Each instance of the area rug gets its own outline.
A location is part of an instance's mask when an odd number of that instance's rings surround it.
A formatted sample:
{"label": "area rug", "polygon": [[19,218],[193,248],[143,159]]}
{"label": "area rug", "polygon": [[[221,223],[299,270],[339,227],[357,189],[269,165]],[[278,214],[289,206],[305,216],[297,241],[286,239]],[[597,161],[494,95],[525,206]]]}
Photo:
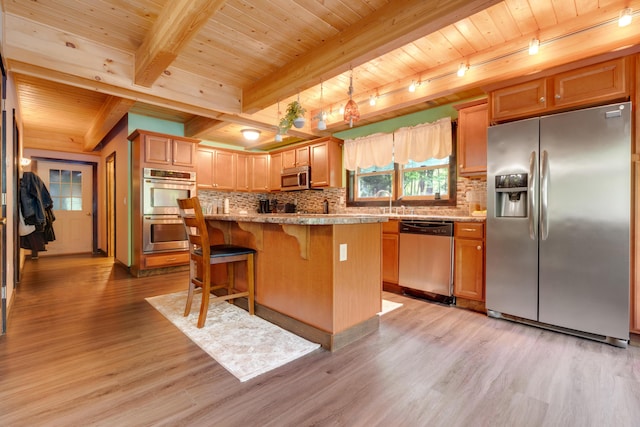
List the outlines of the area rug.
{"label": "area rug", "polygon": [[394,302],[388,300],[382,299],[382,311],[377,314],[379,315],[383,315],[400,307],[404,304],[400,303]]}
{"label": "area rug", "polygon": [[187,336],[233,375],[243,382],[290,362],[319,348],[319,344],[310,342],[277,326],[234,305],[224,302],[210,304],[205,326],[199,330],[196,326],[201,298],[199,294],[194,295],[191,313],[185,318],[183,314],[187,292],[176,293],[147,298],[146,300]]}

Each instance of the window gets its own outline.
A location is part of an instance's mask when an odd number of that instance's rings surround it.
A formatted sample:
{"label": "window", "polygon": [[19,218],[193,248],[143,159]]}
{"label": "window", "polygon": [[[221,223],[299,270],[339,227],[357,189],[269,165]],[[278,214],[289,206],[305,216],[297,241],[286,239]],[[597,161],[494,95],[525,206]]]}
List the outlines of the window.
{"label": "window", "polygon": [[49,191],[53,201],[53,210],[65,210],[78,211],[82,210],[82,171],[55,169],[50,169],[49,174]]}
{"label": "window", "polygon": [[431,159],[421,162],[416,162],[410,161],[407,165],[400,166],[401,186],[401,192],[400,196],[406,200],[411,198],[418,199],[446,199],[449,195],[449,157],[442,159]]}
{"label": "window", "polygon": [[347,184],[348,206],[388,206],[390,196],[393,206],[408,205],[406,206],[455,205],[456,187],[455,152],[450,156],[440,159],[431,159],[421,162],[410,161],[404,165],[393,163],[381,167],[359,168],[355,171],[348,171],[349,178]]}

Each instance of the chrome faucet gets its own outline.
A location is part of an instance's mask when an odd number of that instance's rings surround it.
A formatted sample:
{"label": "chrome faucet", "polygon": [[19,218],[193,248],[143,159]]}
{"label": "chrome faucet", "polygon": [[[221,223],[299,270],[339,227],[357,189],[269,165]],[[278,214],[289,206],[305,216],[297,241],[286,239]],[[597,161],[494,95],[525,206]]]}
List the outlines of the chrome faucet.
{"label": "chrome faucet", "polygon": [[392,214],[392,193],[386,190],[380,190],[374,195],[377,197],[381,197],[387,195],[388,195],[389,199],[389,214]]}

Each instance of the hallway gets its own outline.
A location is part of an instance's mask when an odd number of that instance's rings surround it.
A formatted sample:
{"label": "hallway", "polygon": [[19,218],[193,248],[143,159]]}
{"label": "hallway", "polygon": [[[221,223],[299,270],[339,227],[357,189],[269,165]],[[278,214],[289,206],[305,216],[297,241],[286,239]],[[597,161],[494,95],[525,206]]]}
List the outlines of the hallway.
{"label": "hallway", "polygon": [[333,354],[323,349],[242,384],[147,304],[143,298],[177,291],[186,288],[187,272],[134,279],[108,258],[63,256],[27,260],[10,319],[8,335],[0,337],[0,426],[137,426],[141,425],[236,426],[540,426],[633,426],[640,418],[640,347],[622,349],[569,336],[489,318],[481,314],[390,294],[384,297],[405,305],[382,317],[379,331]]}

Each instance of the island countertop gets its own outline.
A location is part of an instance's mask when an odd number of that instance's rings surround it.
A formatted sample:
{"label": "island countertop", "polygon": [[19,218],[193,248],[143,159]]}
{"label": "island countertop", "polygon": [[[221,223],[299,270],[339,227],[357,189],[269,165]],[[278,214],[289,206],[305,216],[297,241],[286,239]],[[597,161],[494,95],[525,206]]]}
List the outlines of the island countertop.
{"label": "island countertop", "polygon": [[208,214],[204,216],[207,220],[213,220],[262,223],[304,225],[325,225],[356,224],[375,223],[386,222],[390,220],[420,220],[443,221],[466,222],[484,222],[487,218],[478,216],[429,215],[415,214],[376,214],[342,213],[319,214],[297,213],[255,214],[246,214],[233,213],[229,214]]}

